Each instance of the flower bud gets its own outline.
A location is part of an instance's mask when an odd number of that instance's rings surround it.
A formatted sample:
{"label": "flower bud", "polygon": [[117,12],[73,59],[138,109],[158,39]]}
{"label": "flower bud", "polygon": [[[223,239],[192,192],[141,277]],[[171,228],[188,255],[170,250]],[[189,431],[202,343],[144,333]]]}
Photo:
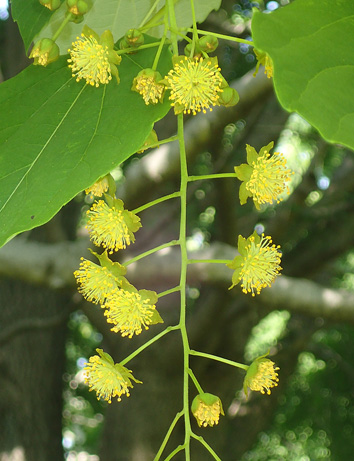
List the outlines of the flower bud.
{"label": "flower bud", "polygon": [[231,107],[237,104],[239,100],[239,96],[238,92],[234,89],[228,86],[229,87],[223,88],[222,92],[219,97],[219,104],[224,106],[227,107]]}
{"label": "flower bud", "polygon": [[218,46],[218,41],[217,37],[209,35],[206,35],[199,39],[198,44],[200,49],[205,52],[208,53],[215,51]]}
{"label": "flower bud", "polygon": [[[184,50],[184,54],[188,57],[192,56],[191,55],[192,47],[192,43],[188,43],[185,47]],[[202,55],[200,48],[199,49],[197,42],[195,45],[194,54],[193,52],[193,57],[198,57],[199,59]]]}
{"label": "flower bud", "polygon": [[196,396],[193,401],[191,406],[191,410],[197,421],[199,427],[203,426],[204,427],[217,425],[219,421],[220,414],[224,415],[222,404],[220,398],[212,394],[208,393],[203,393]]}
{"label": "flower bud", "polygon": [[59,58],[60,51],[58,46],[52,39],[45,38],[38,41],[34,46],[31,52],[29,57],[34,59],[34,65],[41,65],[45,67],[48,64],[55,61]]}
{"label": "flower bud", "polygon": [[263,394],[267,393],[269,396],[271,393],[271,388],[278,386],[279,379],[277,371],[280,368],[275,366],[274,362],[266,358],[266,354],[255,359],[249,367],[246,374],[244,381],[243,387],[246,397],[248,397],[248,388],[254,391],[258,391]]}
{"label": "flower bud", "polygon": [[159,72],[155,71],[150,68],[146,68],[139,72],[137,76],[134,78],[133,83],[131,90],[137,92],[142,95],[146,105],[153,104],[157,104],[159,101],[162,102],[166,86],[162,82],[162,78]]}
{"label": "flower bud", "polygon": [[129,29],[124,36],[120,43],[120,49],[124,49],[131,48],[133,49],[143,44],[144,44],[144,37],[142,33],[137,29]]}
{"label": "flower bud", "polygon": [[90,8],[90,6],[86,0],[66,0],[68,11],[74,15],[79,16],[81,16],[87,13]]}
{"label": "flower bud", "polygon": [[53,11],[59,8],[61,4],[61,0],[39,0],[40,4],[41,4],[50,10]]}

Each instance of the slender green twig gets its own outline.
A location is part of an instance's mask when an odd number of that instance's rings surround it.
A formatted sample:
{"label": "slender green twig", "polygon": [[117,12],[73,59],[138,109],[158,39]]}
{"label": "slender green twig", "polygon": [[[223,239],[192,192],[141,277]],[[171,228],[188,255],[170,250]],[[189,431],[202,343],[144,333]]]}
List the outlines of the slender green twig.
{"label": "slender green twig", "polygon": [[180,291],[180,286],[177,286],[173,288],[165,291],[158,294],[158,298],[160,298],[172,293],[179,291]]}
{"label": "slender green twig", "polygon": [[188,372],[188,373],[197,389],[199,394],[203,394],[204,392],[199,383],[192,370],[189,367]]}
{"label": "slender green twig", "polygon": [[124,366],[126,364],[152,344],[157,341],[162,337],[172,331],[179,329],[179,325],[175,325],[177,326],[170,326],[168,327],[160,333],[158,334],[150,340],[145,343],[140,347],[120,362],[120,364]]}
{"label": "slender green twig", "polygon": [[184,444],[182,445],[180,445],[167,456],[164,461],[169,461],[179,452],[183,450],[184,450],[186,445]]}
{"label": "slender green twig", "polygon": [[169,242],[161,245],[145,252],[127,261],[122,264],[123,266],[127,266],[139,260],[156,252],[169,247],[174,246],[179,244],[179,240],[173,240]]}
{"label": "slender green twig", "polygon": [[191,59],[194,56],[195,46],[198,40],[198,34],[196,20],[194,4],[194,0],[191,0],[191,4],[192,18],[193,30],[192,28],[193,34],[193,40],[190,55]]}
{"label": "slender green twig", "polygon": [[188,264],[193,264],[198,263],[196,264],[203,263],[209,263],[224,264],[228,264],[232,262],[232,260],[227,260],[205,259],[188,259]]}
{"label": "slender green twig", "polygon": [[148,145],[145,146],[145,145],[142,146],[144,151],[151,148],[155,148],[160,146],[160,145],[174,141],[178,139],[178,137],[177,136],[173,136],[162,140],[159,140],[155,143]]}
{"label": "slender green twig", "polygon": [[173,50],[173,54],[178,55],[178,48],[176,35],[174,31],[173,30],[178,30],[175,14],[174,7],[174,0],[167,0],[167,4],[170,22],[170,24],[172,28],[171,33],[171,37]]}
{"label": "slender green twig", "polygon": [[165,9],[164,20],[164,29],[163,34],[161,38],[160,45],[155,56],[155,58],[152,66],[152,70],[156,70],[163,47],[167,36],[168,26],[168,13],[167,9]]}
{"label": "slender green twig", "polygon": [[219,174],[201,175],[193,176],[189,176],[188,180],[189,182],[201,180],[211,179],[230,178],[237,178],[236,173],[221,173]]}
{"label": "slender green twig", "polygon": [[157,204],[173,198],[179,197],[180,195],[180,191],[177,191],[177,192],[161,197],[145,204],[140,207],[139,207],[132,211],[135,214],[137,214],[148,208],[149,208]]}
{"label": "slender green twig", "polygon": [[177,413],[168,430],[160,447],[154,459],[154,461],[158,461],[159,460],[168,441],[174,428],[176,425],[179,419],[183,416],[184,412],[185,411],[180,411],[182,412]]}
{"label": "slender green twig", "polygon": [[180,226],[180,232],[179,236],[181,256],[181,263],[180,284],[181,288],[180,297],[181,302],[180,313],[180,324],[183,348],[184,362],[183,393],[183,402],[185,426],[185,455],[186,461],[190,461],[190,435],[191,431],[189,409],[188,377],[189,361],[189,342],[186,327],[186,286],[187,264],[188,258],[186,242],[186,225],[187,211],[186,207],[187,199],[188,172],[184,139],[183,122],[183,114],[179,114],[177,117],[179,142],[180,146],[181,185],[180,190],[181,194],[180,199],[181,203]]}
{"label": "slender green twig", "polygon": [[[134,52],[137,51],[150,48],[157,47],[160,45],[160,41],[158,42],[157,42],[146,44],[141,45],[135,48],[134,47]],[[132,48],[123,48],[125,49],[120,49],[116,50],[116,53],[119,55],[128,53],[128,54],[132,52]],[[134,62],[135,64],[137,63],[135,62]]]}
{"label": "slender green twig", "polygon": [[221,459],[210,446],[204,439],[202,436],[197,436],[196,434],[192,433],[191,436],[200,442],[209,452],[214,458],[214,459],[218,461],[222,461]]}
{"label": "slender green twig", "polygon": [[190,355],[198,356],[210,359],[217,361],[236,367],[241,368],[245,370],[248,370],[249,366],[233,361],[217,356],[211,354],[200,352],[194,350],[190,350]]}
{"label": "slender green twig", "polygon": [[[254,46],[254,43],[251,41],[230,36],[217,33],[209,32],[211,31],[206,31],[198,29],[198,34],[203,35],[210,35],[215,36],[218,38],[224,39],[226,40],[233,41],[250,45],[250,46]],[[189,32],[193,32],[193,30],[192,28],[188,28],[187,31]]]}
{"label": "slender green twig", "polygon": [[72,20],[74,16],[72,13],[69,13],[64,19],[60,26],[59,27],[53,35],[52,38],[53,41],[55,41],[61,33],[70,20]]}
{"label": "slender green twig", "polygon": [[146,15],[141,22],[138,28],[139,29],[141,29],[149,18],[153,12],[160,0],[155,0],[155,1]]}

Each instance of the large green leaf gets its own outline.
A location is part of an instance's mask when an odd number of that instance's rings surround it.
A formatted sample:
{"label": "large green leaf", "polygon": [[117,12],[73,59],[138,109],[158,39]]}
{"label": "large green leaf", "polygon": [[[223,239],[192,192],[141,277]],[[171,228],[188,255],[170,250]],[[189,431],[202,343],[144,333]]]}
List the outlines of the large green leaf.
{"label": "large green leaf", "polygon": [[[46,68],[31,66],[16,77],[0,85],[0,246],[17,234],[47,222],[59,209],[79,192],[90,185],[101,176],[107,173],[139,149],[151,131],[153,124],[167,113],[170,107],[167,98],[163,104],[146,106],[139,94],[130,90],[134,76],[143,68],[151,66],[156,49],[149,49],[131,56],[124,56],[119,69],[121,82],[118,86],[115,80],[98,88],[76,82],[67,66],[67,55]],[[159,62],[159,71],[164,75],[171,66],[171,55],[165,48]]]}
{"label": "large green leaf", "polygon": [[297,112],[316,128],[326,140],[339,143],[354,149],[354,65],[352,56],[354,47],[354,1],[342,0],[296,0],[292,3],[269,14],[265,14],[255,11],[252,21],[252,34],[256,49],[269,53],[274,65],[274,85],[279,100],[285,109]]}
{"label": "large green leaf", "polygon": [[24,44],[26,52],[27,51],[33,39],[41,30],[49,20],[52,14],[50,10],[41,5],[38,0],[11,0],[11,11],[13,19],[18,23],[19,28]]}
{"label": "large green leaf", "polygon": [[[84,22],[79,24],[69,23],[65,28],[59,37],[56,42],[60,48],[61,53],[65,54],[70,47],[73,40],[81,34],[82,28],[84,23],[97,32],[99,35],[107,29],[111,30],[115,40],[121,38],[129,28],[138,28],[154,4],[154,0],[118,0],[114,1],[100,0],[95,0],[92,9],[85,15]],[[192,25],[192,15],[191,11],[190,0],[177,0],[175,5],[176,19],[179,27],[188,27]],[[202,22],[212,10],[220,8],[221,0],[195,0],[195,4],[196,18],[198,22]],[[51,37],[63,21],[66,10],[65,3],[61,8],[54,13],[47,26],[43,29],[39,35],[40,38],[47,37]],[[161,37],[163,32],[163,27],[154,28],[152,35]],[[155,8],[156,12],[160,10],[166,2],[163,0]]]}

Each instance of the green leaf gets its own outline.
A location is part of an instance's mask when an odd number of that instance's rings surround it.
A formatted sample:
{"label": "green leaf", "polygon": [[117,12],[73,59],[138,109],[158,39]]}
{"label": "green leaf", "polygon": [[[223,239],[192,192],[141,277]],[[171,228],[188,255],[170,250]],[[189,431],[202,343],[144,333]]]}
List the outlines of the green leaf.
{"label": "green leaf", "polygon": [[[84,24],[86,24],[100,36],[106,29],[110,29],[116,42],[121,37],[131,28],[139,28],[142,22],[149,12],[154,3],[154,0],[118,0],[109,2],[106,0],[95,0],[92,9],[84,16],[84,23],[77,24],[70,22],[65,28],[59,37],[56,42],[60,49],[62,54],[67,52],[70,47],[72,42],[80,35]],[[175,6],[175,10],[178,27],[191,27],[192,23],[192,15],[191,11],[190,0],[178,0]],[[202,22],[212,10],[220,8],[221,0],[194,0],[195,6],[196,18],[198,22]],[[65,3],[53,14],[48,24],[40,33],[39,38],[51,37],[59,27],[63,20],[66,10]],[[161,37],[163,33],[163,26],[157,27],[147,33],[156,37]],[[152,16],[164,6],[165,1],[163,0],[157,6]]]}
{"label": "green leaf", "polygon": [[252,35],[256,49],[268,53],[274,64],[274,84],[277,96],[283,107],[289,111],[296,111],[317,129],[326,140],[342,144],[354,149],[354,68],[352,54],[354,47],[354,2],[343,0],[297,0],[292,3],[269,14],[265,14],[255,11],[252,21]]}
{"label": "green leaf", "polygon": [[[49,20],[53,13],[47,8],[40,4],[38,0],[11,0],[11,11],[13,19],[17,22],[22,39],[23,40],[26,52],[27,52],[34,38],[41,30]],[[52,36],[48,36],[49,39]]]}
{"label": "green leaf", "polygon": [[[156,50],[148,49],[134,55],[124,56],[119,67],[121,82],[118,86],[114,79],[107,85],[102,85],[98,88],[76,82],[67,66],[67,56],[47,67],[31,66],[14,78],[0,85],[0,246],[20,232],[31,229],[48,221],[59,209],[79,192],[91,185],[137,151],[151,132],[154,122],[160,119],[168,112],[170,106],[167,97],[165,103],[146,106],[140,94],[130,90],[134,76],[143,68],[151,66]],[[167,73],[171,65],[171,55],[165,47],[159,63],[161,73]]]}

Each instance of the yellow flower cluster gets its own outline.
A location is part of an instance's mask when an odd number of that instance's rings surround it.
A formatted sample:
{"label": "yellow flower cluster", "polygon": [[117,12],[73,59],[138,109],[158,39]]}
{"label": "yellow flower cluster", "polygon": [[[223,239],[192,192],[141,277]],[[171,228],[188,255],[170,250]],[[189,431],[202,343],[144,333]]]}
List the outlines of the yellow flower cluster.
{"label": "yellow flower cluster", "polygon": [[141,382],[133,377],[132,372],[120,364],[119,363],[115,364],[111,356],[100,349],[96,349],[99,355],[95,355],[90,357],[89,361],[84,368],[85,381],[88,385],[90,389],[95,391],[98,399],[103,399],[111,403],[112,399],[116,397],[118,401],[121,401],[121,396],[123,395],[130,396],[129,388],[133,387],[132,382],[141,383]]}
{"label": "yellow flower cluster", "polygon": [[176,113],[182,112],[195,115],[198,112],[206,113],[206,109],[212,110],[212,106],[219,105],[219,97],[222,92],[222,85],[224,81],[217,63],[217,58],[189,58],[185,56],[179,56],[175,59],[173,68],[166,77],[167,86],[171,91],[170,97]]}
{"label": "yellow flower cluster", "polygon": [[214,395],[207,393],[203,393],[196,396],[193,401],[191,406],[191,410],[198,423],[199,427],[203,426],[204,427],[217,425],[219,422],[220,414],[224,415],[222,404],[220,398]]}
{"label": "yellow flower cluster", "polygon": [[109,189],[109,180],[107,176],[104,176],[103,178],[97,181],[91,186],[89,188],[85,189],[85,193],[91,197],[91,198],[96,197],[102,197],[104,193],[106,193]]}
{"label": "yellow flower cluster", "polygon": [[242,292],[247,293],[252,293],[252,296],[259,294],[262,289],[270,285],[279,274],[281,269],[280,265],[281,259],[280,247],[273,244],[271,237],[262,235],[261,238],[255,231],[251,236],[246,239],[240,235],[238,241],[238,250],[240,255],[236,256],[232,262],[227,265],[235,271],[233,272],[231,289],[241,281]]}
{"label": "yellow flower cluster", "polygon": [[158,299],[156,292],[145,290],[137,290],[131,285],[123,287],[125,289],[116,290],[108,297],[102,306],[105,310],[104,314],[107,318],[108,323],[115,324],[111,330],[115,332],[120,332],[123,337],[127,336],[131,339],[135,333],[137,335],[142,332],[142,328],[148,329],[149,325],[162,322],[155,305]]}
{"label": "yellow flower cluster", "polygon": [[78,82],[83,78],[86,82],[86,83],[97,87],[101,84],[107,84],[112,79],[108,57],[108,47],[104,47],[98,43],[95,37],[91,36],[87,37],[82,34],[72,45],[72,49],[68,50],[71,56],[68,60],[69,66],[72,70],[73,77],[76,77],[76,81]]}
{"label": "yellow flower cluster", "polygon": [[244,385],[243,385],[246,396],[248,396],[248,387],[252,390],[260,392],[263,394],[267,393],[269,396],[271,393],[271,388],[278,386],[279,379],[277,371],[279,370],[272,361],[266,358],[266,356],[261,356],[254,360],[247,370],[246,376],[244,380]]}
{"label": "yellow flower cluster", "polygon": [[132,90],[137,92],[142,95],[143,98],[146,105],[152,104],[156,104],[160,101],[162,102],[165,89],[165,85],[161,81],[161,75],[157,72],[151,69],[143,69],[133,80]]}
{"label": "yellow flower cluster", "polygon": [[285,193],[289,194],[289,188],[287,184],[290,180],[293,173],[287,166],[286,160],[281,153],[275,153],[271,157],[269,152],[275,143],[271,143],[261,148],[259,155],[252,146],[246,145],[247,157],[247,164],[242,164],[234,168],[237,178],[242,181],[239,193],[241,205],[246,203],[248,197],[252,197],[256,208],[260,209],[260,204],[271,203],[275,200],[278,204],[282,199],[281,194]]}
{"label": "yellow flower cluster", "polygon": [[118,70],[116,66],[120,64],[121,58],[114,49],[114,43],[112,33],[107,30],[100,37],[91,29],[85,25],[82,33],[72,45],[72,49],[67,50],[70,54],[70,58],[68,59],[69,67],[72,71],[72,75],[78,83],[82,78],[91,86],[99,87],[100,84],[108,84],[112,79],[112,73],[116,78],[119,84],[119,79]]}
{"label": "yellow flower cluster", "polygon": [[111,253],[120,249],[124,249],[130,244],[135,242],[135,238],[133,232],[135,232],[141,227],[140,220],[136,215],[124,209],[122,200],[115,199],[111,206],[107,205],[102,199],[94,203],[87,213],[88,220],[86,226],[89,231],[91,239],[95,245],[99,246],[101,245]]}

